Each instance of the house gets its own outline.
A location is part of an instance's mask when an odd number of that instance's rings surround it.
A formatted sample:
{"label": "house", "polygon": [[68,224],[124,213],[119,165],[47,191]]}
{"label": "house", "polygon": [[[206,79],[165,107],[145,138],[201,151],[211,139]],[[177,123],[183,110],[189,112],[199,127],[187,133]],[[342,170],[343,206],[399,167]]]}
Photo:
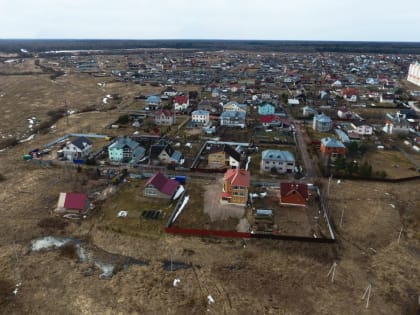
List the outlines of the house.
{"label": "house", "polygon": [[197,106],[197,110],[205,110],[210,112],[210,114],[217,114],[221,112],[221,107],[215,102],[214,102],[207,100],[202,100]]}
{"label": "house", "polygon": [[73,160],[82,160],[86,158],[91,154],[92,150],[92,142],[88,139],[85,137],[80,137],[76,139],[70,142],[70,141],[66,143],[66,144],[62,149],[64,157],[68,160],[72,161]]}
{"label": "house", "polygon": [[224,111],[220,116],[220,124],[221,126],[234,127],[239,127],[244,128],[246,125],[246,112],[238,111]]}
{"label": "house", "polygon": [[183,95],[178,95],[180,96],[175,96],[173,102],[175,111],[177,111],[177,112],[186,110],[189,106],[189,99],[187,96]]}
{"label": "house", "polygon": [[209,124],[210,120],[210,115],[209,111],[205,110],[194,110],[191,115],[191,122],[197,125],[207,126]]}
{"label": "house", "polygon": [[170,144],[163,140],[162,140],[157,143],[153,144],[150,148],[149,159],[149,163],[153,164],[157,164],[162,163],[168,165],[173,165],[182,164],[183,160],[183,154],[179,151],[173,149]]}
{"label": "house", "polygon": [[163,91],[163,95],[170,97],[173,97],[177,95],[177,92],[175,88],[171,86],[167,86]]}
{"label": "house", "polygon": [[286,120],[276,115],[263,115],[265,116],[260,116],[260,120],[261,124],[265,127],[271,128],[272,127],[282,127],[284,122],[288,123],[287,122]]}
{"label": "house", "polygon": [[351,102],[357,102],[357,100],[359,93],[357,89],[353,88],[347,88],[342,90],[341,95],[343,96],[344,100]]}
{"label": "house", "polygon": [[176,117],[175,113],[169,110],[165,109],[161,109],[157,111],[156,110],[154,117],[154,121],[156,125],[173,125],[176,121]]}
{"label": "house", "polygon": [[320,150],[322,152],[323,156],[328,156],[334,159],[340,156],[345,156],[346,152],[346,148],[344,144],[340,141],[336,139],[327,137],[328,138],[325,138],[321,139],[321,143]]}
{"label": "house", "polygon": [[275,106],[271,104],[267,103],[265,103],[263,104],[258,106],[258,114],[261,115],[273,115],[275,112]]}
{"label": "house", "polygon": [[361,136],[369,136],[373,134],[373,128],[372,126],[365,123],[366,122],[358,121],[354,121],[350,123],[352,124],[351,125],[354,129],[357,134]]}
{"label": "house", "polygon": [[315,115],[314,114],[313,121],[313,129],[317,131],[323,132],[327,132],[331,130],[332,126],[332,119],[328,116],[322,113],[321,114]]}
{"label": "house", "polygon": [[160,108],[161,106],[161,100],[159,96],[157,95],[150,95],[146,100],[146,110],[156,110]]}
{"label": "house", "polygon": [[291,106],[295,105],[299,105],[300,103],[298,99],[288,99],[288,105],[293,105]]}
{"label": "house", "polygon": [[145,153],[145,149],[137,142],[128,137],[119,138],[108,147],[108,155],[110,160],[114,162],[120,162],[135,163],[144,157]]}
{"label": "house", "polygon": [[239,103],[235,101],[231,101],[223,105],[223,111],[226,112],[226,111],[241,112],[246,113],[246,105],[244,104],[239,104]]}
{"label": "house", "polygon": [[208,168],[221,168],[226,166],[230,166],[232,168],[239,168],[241,160],[241,153],[240,153],[227,144],[221,145],[212,145],[208,153]]}
{"label": "house", "polygon": [[303,183],[289,182],[281,182],[280,185],[280,204],[288,205],[305,206],[308,200],[309,196],[308,188],[307,184]]}
{"label": "house", "polygon": [[338,138],[342,143],[348,143],[350,142],[350,138],[349,137],[343,130],[337,128],[335,129],[334,130],[334,131]]}
{"label": "house", "polygon": [[380,94],[380,100],[379,98],[380,103],[394,103],[395,95],[392,93],[384,93]]}
{"label": "house", "polygon": [[318,114],[318,112],[314,109],[308,106],[304,106],[306,107],[303,107],[302,113],[304,117],[310,117]]}
{"label": "house", "polygon": [[341,119],[349,120],[358,119],[360,116],[355,113],[349,109],[345,107],[341,108],[337,111],[337,116]]}
{"label": "house", "polygon": [[86,212],[89,208],[90,204],[86,193],[76,193],[72,192],[70,193],[60,193],[57,205],[55,212],[64,214],[65,213],[71,213],[82,214]]}
{"label": "house", "polygon": [[143,191],[144,196],[149,197],[161,198],[168,199],[172,199],[177,191],[181,186],[179,182],[173,179],[168,178],[159,172],[153,176],[149,179],[147,181],[144,186]]}
{"label": "house", "polygon": [[410,124],[406,119],[398,118],[400,117],[395,117],[392,119],[388,119],[385,124],[385,126],[381,129],[386,133],[392,135],[408,135],[410,131]]}
{"label": "house", "polygon": [[295,168],[295,159],[292,153],[288,151],[274,150],[264,150],[261,155],[261,159],[260,170],[263,172],[269,172],[275,169],[279,173],[293,173]]}
{"label": "house", "polygon": [[221,196],[221,200],[231,203],[245,205],[247,201],[248,195],[248,191],[250,184],[250,174],[247,170],[236,168],[238,169],[231,169],[227,170],[224,176],[223,190]]}

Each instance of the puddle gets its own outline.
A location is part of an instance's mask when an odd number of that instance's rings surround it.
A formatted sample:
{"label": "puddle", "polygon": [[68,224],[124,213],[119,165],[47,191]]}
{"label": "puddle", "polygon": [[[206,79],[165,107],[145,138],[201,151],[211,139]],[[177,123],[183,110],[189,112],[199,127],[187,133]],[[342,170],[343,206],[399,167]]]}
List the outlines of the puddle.
{"label": "puddle", "polygon": [[[190,262],[190,264],[189,264],[181,262],[172,261],[164,261],[163,263],[163,267],[165,271],[175,271],[181,269],[189,269],[193,267],[193,266]],[[194,267],[198,267],[199,268],[200,266],[195,266]]]}

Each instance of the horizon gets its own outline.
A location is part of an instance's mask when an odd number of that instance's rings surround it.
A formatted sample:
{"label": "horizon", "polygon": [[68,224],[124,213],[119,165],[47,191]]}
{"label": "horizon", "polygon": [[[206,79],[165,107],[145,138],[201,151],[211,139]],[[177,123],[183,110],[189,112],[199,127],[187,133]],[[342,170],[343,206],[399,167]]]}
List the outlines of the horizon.
{"label": "horizon", "polygon": [[39,0],[35,3],[31,0],[22,0],[18,2],[8,2],[2,5],[0,16],[0,38],[9,39],[46,39],[149,40],[178,40],[182,39],[195,40],[255,40],[340,41],[383,42],[420,42],[420,2],[412,0],[401,0],[397,3],[393,2],[354,0],[349,8],[348,4],[331,0],[298,0],[291,3],[284,3],[273,0],[219,0],[192,2],[185,0],[124,0],[117,2],[93,0],[86,3],[79,0],[61,0],[54,2],[46,0]]}

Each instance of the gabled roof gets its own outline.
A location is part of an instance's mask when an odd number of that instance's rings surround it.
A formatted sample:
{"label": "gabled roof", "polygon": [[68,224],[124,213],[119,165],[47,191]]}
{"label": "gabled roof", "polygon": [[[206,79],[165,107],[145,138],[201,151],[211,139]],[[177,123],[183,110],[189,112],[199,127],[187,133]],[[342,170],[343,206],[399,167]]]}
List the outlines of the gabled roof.
{"label": "gabled roof", "polygon": [[70,142],[77,147],[82,150],[85,149],[86,146],[91,145],[92,145],[92,142],[88,139],[85,137],[80,137]]}
{"label": "gabled roof", "polygon": [[205,110],[196,110],[192,112],[192,115],[209,115],[209,111]]}
{"label": "gabled roof", "polygon": [[64,204],[64,208],[69,209],[79,210],[83,210],[86,208],[87,200],[87,194],[81,193],[66,193]]}
{"label": "gabled roof", "polygon": [[152,185],[158,190],[162,193],[167,194],[165,195],[171,196],[175,193],[179,185],[180,185],[178,181],[172,179],[166,178],[162,173],[158,172],[145,183],[144,187],[147,187],[148,185]]}
{"label": "gabled roof", "polygon": [[335,148],[345,148],[345,145],[340,141],[333,138],[330,138],[329,137],[321,139],[321,143],[326,147]]}
{"label": "gabled roof", "polygon": [[234,186],[249,187],[250,183],[250,173],[247,171],[243,169],[230,169],[228,170],[227,170],[224,176],[224,181],[228,181]]}
{"label": "gabled roof", "polygon": [[158,116],[165,115],[163,116],[172,117],[174,115],[172,111],[165,109],[161,109],[159,110],[155,113],[155,117]]}
{"label": "gabled roof", "polygon": [[164,141],[160,141],[157,143],[153,144],[150,148],[150,159],[158,159],[158,157],[163,150],[165,150],[169,156],[172,156],[173,152],[174,154],[174,150],[170,145],[170,144]]}
{"label": "gabled roof", "polygon": [[315,115],[314,114],[314,119],[319,122],[328,122],[326,123],[332,122],[332,119],[328,116],[322,113],[321,114]]}
{"label": "gabled roof", "polygon": [[175,103],[182,104],[187,104],[188,102],[188,97],[183,95],[178,95],[180,96],[175,96],[174,101]]}
{"label": "gabled roof", "polygon": [[270,123],[274,121],[280,121],[279,117],[275,115],[263,115],[261,116],[260,117],[260,122],[263,123]]}
{"label": "gabled roof", "polygon": [[237,161],[240,162],[241,154],[228,144],[225,144],[221,145],[212,145],[210,149],[209,154],[210,154],[218,152],[222,152],[222,151]]}
{"label": "gabled roof", "polygon": [[121,137],[123,138],[119,138],[113,143],[109,146],[109,149],[120,149],[126,146],[131,147],[129,148],[133,150],[138,147],[139,147],[139,143],[138,143],[130,138],[128,137]]}
{"label": "gabled roof", "polygon": [[148,97],[146,101],[148,103],[160,103],[160,101],[161,101],[159,96],[155,95],[152,95]]}
{"label": "gabled roof", "polygon": [[293,154],[288,151],[274,150],[269,150],[271,149],[262,151],[262,160],[284,161],[288,161],[293,162],[295,161]]}
{"label": "gabled roof", "polygon": [[303,183],[289,182],[284,182],[280,183],[280,192],[282,201],[284,197],[287,197],[293,195],[298,195],[296,196],[303,198],[301,199],[307,200],[309,196],[307,184]]}

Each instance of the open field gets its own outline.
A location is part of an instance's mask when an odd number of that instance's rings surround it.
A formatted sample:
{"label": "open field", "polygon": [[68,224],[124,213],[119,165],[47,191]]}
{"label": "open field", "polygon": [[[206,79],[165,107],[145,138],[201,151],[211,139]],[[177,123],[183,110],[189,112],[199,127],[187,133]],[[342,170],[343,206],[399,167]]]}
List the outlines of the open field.
{"label": "open field", "polygon": [[400,178],[414,176],[418,175],[415,166],[404,154],[397,150],[380,150],[376,151],[372,151],[367,153],[365,157],[369,164],[372,164],[373,172],[380,171],[386,171],[388,178]]}
{"label": "open field", "polygon": [[[74,114],[56,123],[55,133],[39,134],[32,140],[0,152],[0,311],[5,314],[267,314],[418,314],[418,296],[420,292],[420,217],[419,180],[394,184],[371,181],[332,181],[328,204],[338,239],[337,244],[311,244],[295,242],[260,240],[239,240],[175,236],[161,233],[160,226],[166,221],[144,222],[138,218],[143,207],[165,209],[167,202],[155,203],[140,196],[142,181],[132,181],[124,186],[88,219],[80,221],[49,221],[59,193],[65,191],[101,191],[108,182],[90,178],[83,169],[79,174],[74,168],[42,167],[22,160],[22,154],[51,141],[69,132],[87,132],[115,135],[123,131],[104,128],[121,114],[114,110]],[[34,115],[41,120],[46,118],[48,111],[63,106],[66,98],[70,109],[81,109],[90,104],[100,104],[105,94],[118,93],[123,97],[118,106],[131,106],[132,96],[142,92],[141,85],[113,83],[103,91],[96,84],[103,80],[83,74],[72,74],[57,79],[57,83],[50,82],[49,75],[0,76],[0,107],[3,113],[0,131],[5,134],[22,135],[29,132],[26,119]],[[85,273],[86,269],[95,267],[70,258],[59,251],[30,253],[30,240],[44,235],[57,235],[81,239],[108,252],[148,260],[148,266],[131,266],[119,272],[109,280],[99,280],[97,272],[91,275]],[[216,202],[222,186],[210,180],[188,181],[186,185],[188,194],[202,197],[193,199],[185,210],[186,220],[208,223],[207,227],[235,228],[242,213],[230,219],[223,217],[224,212],[217,212],[209,200]],[[170,259],[191,264],[195,267],[169,272],[162,268],[163,262]],[[373,284],[369,310],[361,298],[368,284]],[[338,263],[333,284],[327,275],[334,261]],[[133,217],[118,219],[115,214],[124,207]],[[214,297],[215,304],[207,305],[207,295]],[[21,285],[16,296],[12,292],[19,281]],[[180,278],[179,286],[173,287],[173,281]],[[406,164],[396,160],[400,170]]]}

